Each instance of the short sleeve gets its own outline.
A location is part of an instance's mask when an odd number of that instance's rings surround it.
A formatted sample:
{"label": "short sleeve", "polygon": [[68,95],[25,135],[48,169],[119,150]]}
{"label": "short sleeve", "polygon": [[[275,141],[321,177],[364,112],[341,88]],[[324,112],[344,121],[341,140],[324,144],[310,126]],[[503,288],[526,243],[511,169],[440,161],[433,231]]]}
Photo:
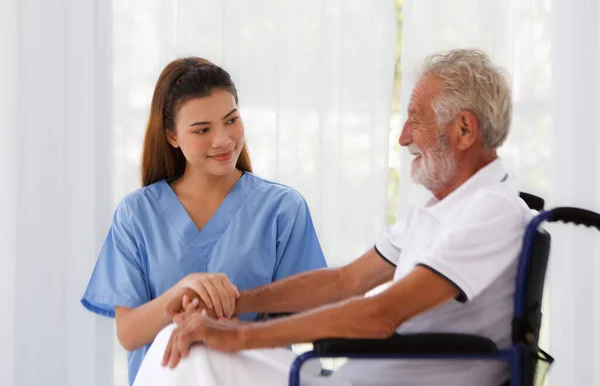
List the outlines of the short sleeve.
{"label": "short sleeve", "polygon": [[312,220],[309,209],[304,199],[300,196],[283,207],[277,221],[277,233],[276,256],[277,260],[273,280],[279,280],[298,273],[323,268],[327,266]]}
{"label": "short sleeve", "polygon": [[524,213],[517,203],[500,194],[488,193],[474,198],[472,203],[449,224],[445,226],[431,248],[424,252],[417,265],[423,265],[435,271],[458,287],[461,292],[459,299],[463,301],[472,300],[487,288],[510,266],[516,262],[520,251],[526,222]]}
{"label": "short sleeve", "polygon": [[385,260],[389,263],[396,266],[403,246],[405,236],[410,218],[414,208],[410,208],[409,210],[398,218],[396,223],[386,228],[376,240],[374,248],[381,258]]}
{"label": "short sleeve", "polygon": [[89,310],[104,316],[114,317],[114,307],[118,306],[130,308],[135,308],[149,301],[150,297],[147,288],[147,281],[143,272],[140,254],[134,234],[126,200],[123,200],[116,209],[111,226],[104,244],[98,258],[87,288],[81,301],[84,306]]}

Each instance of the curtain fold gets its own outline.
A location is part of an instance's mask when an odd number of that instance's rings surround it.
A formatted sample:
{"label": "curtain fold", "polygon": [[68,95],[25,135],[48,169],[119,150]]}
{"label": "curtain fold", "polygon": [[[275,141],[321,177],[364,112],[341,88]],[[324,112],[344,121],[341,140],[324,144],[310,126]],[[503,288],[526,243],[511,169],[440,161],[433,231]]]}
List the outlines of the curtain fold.
{"label": "curtain fold", "polygon": [[[500,151],[506,167],[519,178],[522,190],[546,197],[547,206],[577,206],[600,212],[600,158],[596,155],[600,139],[600,37],[598,23],[600,12],[597,2],[589,0],[560,1],[556,0],[457,0],[450,2],[439,0],[404,0],[402,100],[401,116],[392,122],[401,122],[415,80],[414,71],[417,60],[432,52],[460,47],[480,48],[490,54],[493,61],[508,69],[514,96],[514,115],[509,139]],[[549,385],[600,385],[600,372],[593,367],[598,360],[596,347],[600,346],[600,334],[595,328],[600,322],[600,311],[597,305],[600,294],[600,285],[594,284],[600,277],[600,238],[598,232],[580,227],[553,225],[548,227],[553,236],[552,250],[546,288],[545,315],[541,343],[557,359],[549,374]],[[408,156],[403,151],[400,156],[399,211],[413,202],[424,192],[410,183]],[[392,128],[399,134],[400,125]]]}
{"label": "curtain fold", "polygon": [[[450,2],[439,0],[428,0],[418,1],[404,0],[403,6],[404,14],[402,53],[401,57],[403,70],[402,78],[400,119],[394,120],[397,124],[394,128],[399,135],[410,94],[416,80],[419,61],[427,55],[439,51],[457,48],[479,48],[489,54],[494,62],[507,70],[514,95],[514,113],[510,136],[500,152],[508,169],[516,172],[524,190],[547,197],[550,192],[550,171],[549,167],[551,138],[550,117],[550,51],[551,39],[550,6],[547,0],[520,1],[516,0],[457,0]],[[409,169],[410,161],[407,152],[400,152],[401,161],[400,198],[399,210],[403,209],[424,193],[423,188],[411,186]]]}
{"label": "curtain fold", "polygon": [[[553,138],[551,158],[553,205],[577,206],[600,212],[600,157],[597,152],[600,142],[600,30],[598,23],[600,16],[600,7],[596,1],[578,0],[565,2],[552,0],[552,7],[552,110]],[[551,230],[554,236],[550,275],[550,348],[556,359],[556,366],[551,372],[551,385],[600,385],[600,371],[596,366],[600,358],[598,351],[600,344],[600,279],[600,232],[582,227],[554,225]]]}
{"label": "curtain fold", "polygon": [[[231,74],[238,90],[240,112],[245,125],[249,150],[256,175],[294,187],[306,198],[329,266],[340,266],[357,257],[373,245],[376,235],[384,228],[387,192],[389,123],[393,91],[396,33],[395,0],[225,0],[153,0],[145,1],[123,0],[114,3],[114,82],[113,101],[114,113],[113,138],[115,183],[114,204],[125,194],[139,187],[139,157],[153,89],[160,72],[169,61],[182,56],[200,56],[220,65]],[[122,348],[115,347],[115,382],[125,385],[126,360]]]}
{"label": "curtain fold", "polygon": [[114,93],[115,121],[116,179],[115,200],[139,186],[138,167],[140,150],[153,88],[159,73],[166,64],[177,57],[192,55],[204,57],[223,67],[231,74],[238,89],[242,118],[245,124],[248,144],[255,171],[259,175],[294,187],[307,198],[329,265],[342,265],[369,247],[384,224],[387,186],[387,150],[394,71],[396,29],[394,1],[332,0],[277,1],[269,0],[181,0],[175,1],[155,0],[142,3],[128,0],[115,3],[115,89]]}
{"label": "curtain fold", "polygon": [[0,16],[1,67],[0,112],[3,139],[0,146],[0,162],[3,178],[0,223],[0,281],[2,318],[0,322],[0,384],[5,385],[105,385],[112,383],[112,323],[94,317],[78,304],[94,263],[95,257],[110,222],[112,173],[108,167],[110,135],[110,31],[112,14],[109,2],[89,0],[10,0],[4,2]]}
{"label": "curtain fold", "polygon": [[17,83],[15,76],[18,64],[17,57],[18,48],[16,40],[11,37],[17,34],[17,0],[4,3],[3,11],[0,15],[0,51],[4,54],[0,64],[0,126],[2,130],[3,137],[0,143],[0,173],[3,177],[4,183],[0,192],[0,262],[2,269],[0,269],[0,305],[4,314],[9,316],[0,320],[0,384],[7,385],[15,385],[16,373],[16,361],[15,357],[16,343],[15,335],[16,287],[15,273],[16,269],[17,237],[16,227],[17,221],[17,169],[13,166],[17,161],[17,146],[18,142],[16,102],[15,98]]}

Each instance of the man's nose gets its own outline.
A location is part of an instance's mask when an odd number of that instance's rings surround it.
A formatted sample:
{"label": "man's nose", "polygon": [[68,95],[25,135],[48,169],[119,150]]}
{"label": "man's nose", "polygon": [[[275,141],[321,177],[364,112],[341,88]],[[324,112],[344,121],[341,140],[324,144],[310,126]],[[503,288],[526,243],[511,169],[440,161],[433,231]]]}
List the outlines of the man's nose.
{"label": "man's nose", "polygon": [[412,129],[407,120],[404,125],[403,127],[398,141],[401,146],[408,146],[411,142],[412,144]]}

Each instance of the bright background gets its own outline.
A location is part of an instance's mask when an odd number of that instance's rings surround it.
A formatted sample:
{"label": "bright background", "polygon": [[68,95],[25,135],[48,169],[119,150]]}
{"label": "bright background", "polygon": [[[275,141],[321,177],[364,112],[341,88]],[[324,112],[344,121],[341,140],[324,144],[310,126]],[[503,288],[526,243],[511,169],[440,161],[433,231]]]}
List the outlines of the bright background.
{"label": "bright background", "polygon": [[[126,193],[139,187],[139,155],[152,91],[160,70],[172,59],[186,55],[203,56],[229,70],[237,86],[251,154],[257,174],[293,186],[307,198],[329,265],[345,264],[371,246],[377,234],[424,191],[410,183],[407,154],[396,145],[418,60],[431,52],[458,47],[481,47],[510,72],[516,110],[509,142],[500,150],[507,168],[522,181],[522,189],[546,197],[550,205],[573,205],[600,210],[600,157],[595,154],[600,142],[600,6],[593,0],[197,0],[2,0],[0,7],[0,168],[4,180],[0,192],[0,309],[0,385],[125,385],[125,359],[115,340],[113,321],[87,313],[79,302],[111,220],[115,205]],[[543,344],[558,360],[551,370],[549,385],[600,385],[600,371],[594,369],[600,345],[600,285],[599,238],[591,230],[553,226],[553,253],[549,272]]]}

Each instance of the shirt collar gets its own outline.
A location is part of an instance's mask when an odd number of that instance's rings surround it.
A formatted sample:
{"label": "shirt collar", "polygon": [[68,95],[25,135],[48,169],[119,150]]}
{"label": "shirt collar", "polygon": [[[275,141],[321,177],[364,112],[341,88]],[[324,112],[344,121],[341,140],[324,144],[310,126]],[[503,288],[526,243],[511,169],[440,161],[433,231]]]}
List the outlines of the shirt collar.
{"label": "shirt collar", "polygon": [[497,158],[489,164],[482,168],[456,189],[440,201],[431,194],[430,197],[423,206],[424,209],[436,218],[440,222],[444,223],[453,219],[457,212],[463,209],[461,203],[464,199],[473,194],[480,189],[491,185],[506,181],[509,178],[503,166],[501,159]]}

